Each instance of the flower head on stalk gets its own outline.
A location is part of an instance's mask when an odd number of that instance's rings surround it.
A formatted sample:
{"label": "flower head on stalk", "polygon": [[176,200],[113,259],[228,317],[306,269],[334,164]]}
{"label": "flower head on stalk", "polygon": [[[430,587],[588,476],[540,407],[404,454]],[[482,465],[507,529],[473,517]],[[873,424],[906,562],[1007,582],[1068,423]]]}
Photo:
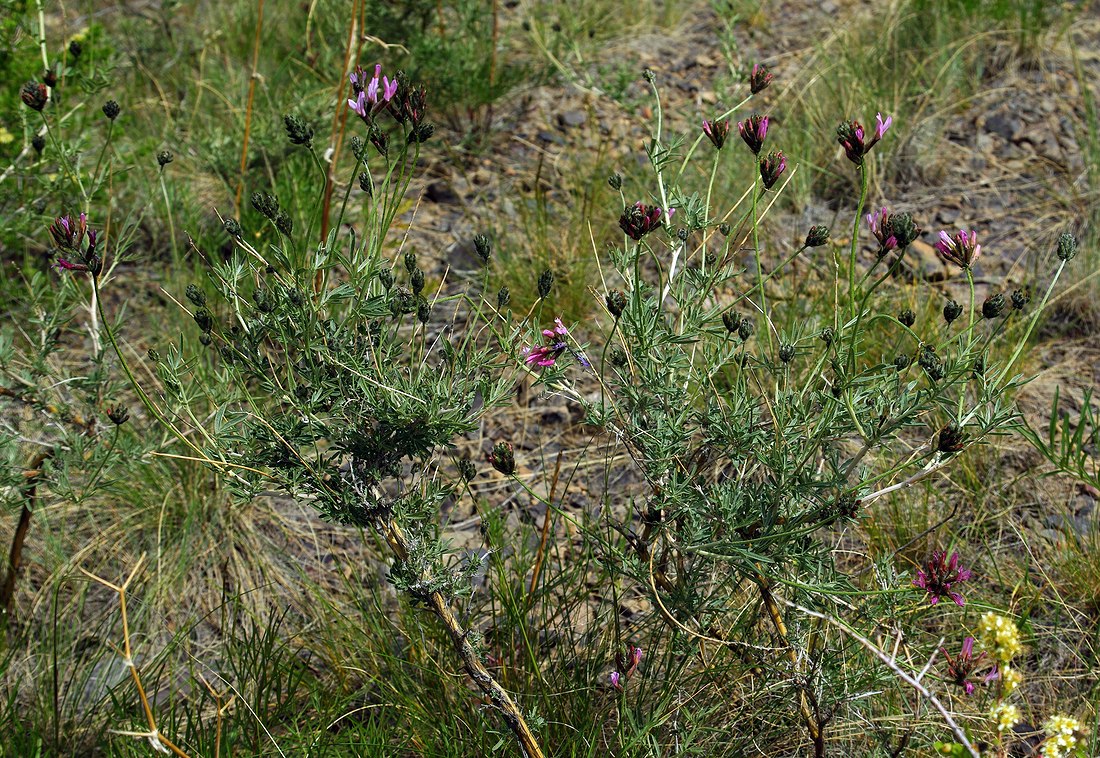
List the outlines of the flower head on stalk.
{"label": "flower head on stalk", "polygon": [[754,114],[745,120],[737,124],[739,132],[743,140],[754,154],[759,154],[765,140],[768,129],[768,117]]}
{"label": "flower head on stalk", "polygon": [[398,83],[396,79],[392,81],[387,77],[381,76],[381,64],[376,64],[374,76],[368,80],[366,74],[362,68],[358,66],[349,76],[355,98],[348,100],[348,106],[364,120],[369,120],[371,116],[386,107],[398,91]]}
{"label": "flower head on stalk", "polygon": [[759,166],[762,182],[765,190],[771,189],[785,170],[787,164],[785,157],[781,151],[772,151],[760,160]]}
{"label": "flower head on stalk", "polygon": [[762,64],[754,64],[749,77],[750,90],[753,95],[757,94],[769,86],[773,78],[767,67]]}
{"label": "flower head on stalk", "polygon": [[969,269],[980,256],[981,248],[977,241],[976,232],[961,230],[953,236],[944,231],[939,232],[939,239],[934,246],[944,259],[959,266],[964,269]]}
{"label": "flower head on stalk", "polygon": [[55,244],[60,249],[67,252],[79,251],[81,247],[87,231],[87,221],[86,214],[81,213],[76,219],[67,215],[57,218],[51,226],[49,230]]}
{"label": "flower head on stalk", "polygon": [[618,670],[613,671],[609,677],[612,687],[618,690],[622,690],[622,683],[624,679],[628,679],[635,674],[643,656],[643,651],[641,647],[628,644],[625,657],[621,653],[616,653],[616,662],[622,673]]}
{"label": "flower head on stalk", "polygon": [[570,348],[567,340],[569,332],[560,319],[556,317],[554,329],[546,329],[541,332],[545,341],[543,345],[526,347],[523,351],[525,363],[529,366],[536,366],[540,368],[546,368],[554,366],[559,358],[567,351],[572,352],[575,358],[586,368],[590,367],[590,362],[583,354]]}
{"label": "flower head on stalk", "polygon": [[726,120],[702,121],[702,129],[704,133],[710,140],[717,150],[721,150],[730,131],[730,122],[727,118]]}
{"label": "flower head on stalk", "polygon": [[925,590],[930,597],[930,604],[936,605],[942,596],[950,597],[961,608],[965,603],[963,596],[958,592],[952,589],[954,585],[960,584],[972,578],[972,571],[959,567],[959,555],[954,551],[948,560],[946,551],[937,550],[933,552],[923,569],[918,570],[917,576],[913,581],[914,586]]}
{"label": "flower head on stalk", "polygon": [[880,245],[878,253],[879,257],[898,246],[896,238],[890,233],[888,221],[890,217],[887,208],[883,207],[878,213],[869,213],[864,217],[869,229]]}
{"label": "flower head on stalk", "polygon": [[[983,651],[974,657],[973,651],[975,639],[969,636],[964,641],[960,653],[954,657],[944,648],[940,648],[948,663],[948,680],[964,689],[967,695],[972,694],[975,688],[975,683],[972,679],[988,655]],[[997,666],[993,665],[985,675],[980,677],[981,683],[987,683],[996,679],[999,674]]]}
{"label": "flower head on stalk", "polygon": [[[620,227],[632,240],[639,241],[647,234],[661,226],[665,212],[658,206],[648,206],[639,201],[631,206],[626,206],[619,220]],[[669,208],[667,214],[670,219],[675,210]]]}
{"label": "flower head on stalk", "polygon": [[861,165],[867,152],[881,139],[892,124],[892,117],[883,118],[879,112],[876,116],[876,126],[874,134],[869,141],[865,141],[866,137],[864,128],[858,121],[852,120],[841,123],[836,130],[838,141],[844,149],[849,160],[856,165]]}

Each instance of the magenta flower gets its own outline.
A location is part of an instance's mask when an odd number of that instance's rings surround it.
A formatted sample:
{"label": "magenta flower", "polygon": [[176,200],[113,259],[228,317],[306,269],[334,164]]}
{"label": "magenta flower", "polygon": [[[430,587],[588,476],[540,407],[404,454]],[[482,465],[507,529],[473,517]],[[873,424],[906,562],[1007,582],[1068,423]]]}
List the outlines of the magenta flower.
{"label": "magenta flower", "polygon": [[933,552],[923,569],[918,570],[917,576],[913,581],[913,586],[923,589],[930,595],[930,604],[936,605],[942,596],[950,597],[958,606],[963,607],[965,602],[962,595],[951,588],[955,585],[968,581],[972,576],[972,571],[959,567],[959,555],[954,551],[948,560],[946,552],[937,550]]}
{"label": "magenta flower", "polygon": [[859,122],[854,120],[843,122],[836,130],[838,141],[844,149],[849,160],[857,165],[862,165],[865,156],[876,143],[881,140],[892,123],[892,116],[882,120],[881,113],[877,113],[875,133],[869,141],[865,142],[866,134],[863,127]]}
{"label": "magenta flower", "polygon": [[387,77],[381,76],[381,64],[376,64],[374,75],[369,81],[363,69],[359,66],[348,76],[355,96],[347,101],[350,108],[363,119],[367,120],[374,114],[386,107],[396,94],[398,87],[396,78],[392,81]]}
{"label": "magenta flower", "polygon": [[619,668],[623,670],[621,674],[619,670],[613,671],[610,676],[610,680],[611,684],[615,689],[622,690],[622,680],[630,678],[635,674],[643,656],[643,649],[628,643],[625,656],[620,652],[616,653],[616,662]]}
{"label": "magenta flower", "polygon": [[59,273],[66,271],[74,271],[79,272],[88,271],[87,265],[74,263],[66,259],[58,257],[57,262],[51,267],[58,270]]}
{"label": "magenta flower", "polygon": [[622,690],[621,677],[620,673],[617,671],[612,671],[609,678],[611,686],[617,690]]}
{"label": "magenta flower", "polygon": [[897,240],[890,230],[888,222],[890,217],[888,210],[884,207],[877,213],[869,213],[864,217],[870,230],[878,241],[880,246],[880,253],[884,253],[897,247]]}
{"label": "magenta flower", "polygon": [[770,189],[778,180],[781,175],[785,170],[787,164],[785,157],[781,151],[772,151],[760,160],[759,167],[764,189]]}
{"label": "magenta flower", "polygon": [[55,244],[59,249],[67,251],[80,251],[87,229],[87,221],[86,214],[82,213],[75,220],[66,215],[56,219],[49,229]]}
{"label": "magenta flower", "polygon": [[721,121],[712,121],[703,120],[702,127],[704,133],[714,145],[716,149],[721,150],[730,131],[730,123],[728,119]]}
{"label": "magenta flower", "polygon": [[768,86],[773,78],[767,67],[761,64],[754,64],[749,77],[750,90],[753,95],[757,94]]}
{"label": "magenta flower", "polygon": [[974,262],[980,257],[981,249],[977,241],[976,232],[961,230],[953,236],[942,230],[939,235],[939,240],[935,243],[935,247],[944,259],[965,269],[969,269]]}
{"label": "magenta flower", "polygon": [[542,345],[525,347],[522,352],[525,357],[525,363],[529,366],[536,366],[540,368],[553,367],[560,356],[569,351],[586,368],[590,367],[590,362],[583,354],[570,348],[567,340],[569,332],[560,319],[555,318],[555,329],[546,329],[541,331],[546,343]]}
{"label": "magenta flower", "polygon": [[[948,680],[956,685],[964,688],[967,695],[972,694],[975,688],[975,683],[972,679],[986,657],[986,652],[980,652],[975,658],[973,654],[974,638],[969,636],[964,639],[961,651],[957,657],[953,657],[945,648],[940,648],[947,661],[947,669]],[[979,676],[981,683],[988,683],[999,677],[999,669],[995,663],[984,676]]]}
{"label": "magenta flower", "polygon": [[[664,213],[659,206],[647,206],[639,201],[632,206],[626,206],[619,220],[620,227],[628,236],[637,241],[655,229],[661,226]],[[668,210],[668,216],[671,217],[673,210]]]}
{"label": "magenta flower", "polygon": [[759,154],[767,134],[768,128],[768,116],[752,115],[744,121],[737,124],[742,139],[754,154]]}

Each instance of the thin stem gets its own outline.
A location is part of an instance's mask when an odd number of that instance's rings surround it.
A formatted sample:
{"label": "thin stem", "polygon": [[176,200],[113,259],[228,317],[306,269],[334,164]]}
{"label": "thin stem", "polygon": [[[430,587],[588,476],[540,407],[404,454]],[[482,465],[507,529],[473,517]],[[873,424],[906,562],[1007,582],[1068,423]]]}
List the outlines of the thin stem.
{"label": "thin stem", "polygon": [[159,171],[158,179],[166,209],[172,253],[173,266],[177,273],[182,263],[179,254],[174,225],[174,216],[172,206],[168,194],[166,184],[164,178],[164,169],[162,165]]}
{"label": "thin stem", "polygon": [[257,19],[254,33],[252,57],[246,106],[244,131],[242,143],[238,183],[235,198],[236,214],[239,218],[241,207],[241,198],[243,191],[247,167],[248,149],[251,127],[256,82],[259,77],[258,70],[258,60],[261,44],[261,37],[263,25],[264,0],[258,0],[257,7]]}

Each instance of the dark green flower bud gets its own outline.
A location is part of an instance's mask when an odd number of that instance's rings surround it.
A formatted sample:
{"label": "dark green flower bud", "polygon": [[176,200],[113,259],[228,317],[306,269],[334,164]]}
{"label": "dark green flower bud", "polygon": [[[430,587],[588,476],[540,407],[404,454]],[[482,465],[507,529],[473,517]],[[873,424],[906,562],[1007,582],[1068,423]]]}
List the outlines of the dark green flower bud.
{"label": "dark green flower bud", "polygon": [[483,234],[479,234],[474,237],[473,243],[476,253],[483,263],[487,265],[490,259],[492,252],[492,246],[488,237]]}
{"label": "dark green flower bud", "polygon": [[911,357],[907,354],[898,354],[893,361],[893,365],[898,372],[905,370],[911,363]]}
{"label": "dark green flower bud", "polygon": [[232,237],[237,238],[241,238],[242,230],[240,225],[234,218],[228,218],[224,220],[223,225],[224,230]]}
{"label": "dark green flower bud", "polygon": [[512,444],[504,442],[497,442],[492,451],[488,456],[488,460],[495,469],[506,476],[510,476],[515,473],[515,468],[514,450]]}
{"label": "dark green flower bud", "polygon": [[997,293],[986,298],[982,306],[982,315],[987,319],[995,318],[1003,313],[1005,306],[1005,299],[1002,294]]}
{"label": "dark green flower bud", "polygon": [[897,319],[903,326],[910,327],[915,323],[915,315],[911,309],[906,309],[898,314]]}
{"label": "dark green flower bud", "polygon": [[205,333],[201,333],[199,339],[200,343],[204,346],[209,346],[212,342],[210,335]]}
{"label": "dark green flower bud", "polygon": [[37,155],[41,155],[46,144],[46,140],[44,136],[37,134],[32,139],[31,144]]}
{"label": "dark green flower bud", "polygon": [[118,405],[107,409],[107,413],[108,417],[116,426],[120,426],[126,422],[129,418],[129,412],[124,406]]}
{"label": "dark green flower bud", "polygon": [[973,367],[973,376],[978,377],[983,376],[985,372],[986,364],[984,355],[979,355],[975,360]]}
{"label": "dark green flower bud", "polygon": [[156,158],[159,167],[162,168],[174,160],[174,156],[172,152],[168,150],[163,150],[157,153]]}
{"label": "dark green flower bud", "polygon": [[728,237],[731,232],[731,226],[727,223],[721,223],[718,227],[719,232],[725,237]]}
{"label": "dark green flower bud", "polygon": [[789,363],[795,356],[795,347],[790,344],[784,344],[779,348],[778,355],[779,359],[784,363]]}
{"label": "dark green flower bud", "polygon": [[120,113],[120,105],[114,100],[108,100],[102,107],[102,112],[109,120],[114,121]]}
{"label": "dark green flower bud", "polygon": [[362,163],[365,162],[365,157],[366,143],[362,138],[355,134],[350,141],[350,150],[357,161]]}
{"label": "dark green flower bud", "polygon": [[1057,256],[1060,260],[1068,262],[1076,256],[1078,247],[1078,240],[1073,234],[1066,232],[1060,235],[1057,244]]}
{"label": "dark green flower bud", "polygon": [[1026,287],[1022,289],[1016,289],[1011,294],[1011,300],[1012,308],[1016,310],[1022,310],[1031,300],[1030,288]]}
{"label": "dark green flower bud", "polygon": [[186,289],[185,293],[188,300],[194,305],[199,308],[206,306],[206,296],[198,286],[194,284],[189,284]]}
{"label": "dark green flower bud", "polygon": [[427,141],[434,133],[434,125],[430,123],[421,123],[410,130],[407,140],[408,144],[421,144]]}
{"label": "dark green flower bud", "polygon": [[150,361],[155,362],[159,362],[161,359],[159,352],[154,348],[148,348],[147,351],[147,357]]}
{"label": "dark green flower bud", "polygon": [[502,309],[510,303],[510,291],[506,286],[502,286],[498,292],[497,297],[497,306]]}
{"label": "dark green flower bud", "polygon": [[616,191],[621,190],[622,184],[622,176],[617,173],[612,173],[608,178],[608,183],[611,188]]}
{"label": "dark green flower bud", "polygon": [[610,313],[617,319],[621,316],[627,305],[627,299],[625,295],[621,290],[616,289],[608,292],[605,297],[605,303]]}
{"label": "dark green flower bud", "polygon": [[828,242],[830,234],[829,227],[822,225],[813,225],[810,229],[806,236],[805,247],[812,248],[822,246]]}
{"label": "dark green flower bud", "polygon": [[378,277],[384,288],[388,290],[391,288],[394,282],[394,278],[391,269],[387,268],[383,268],[378,272]]}
{"label": "dark green flower bud", "polygon": [[366,171],[361,171],[358,177],[359,185],[362,191],[369,196],[373,196],[373,188],[370,174]]}
{"label": "dark green flower bud", "polygon": [[738,327],[738,336],[744,341],[749,341],[755,330],[755,326],[754,322],[751,318],[745,317],[741,321]]}
{"label": "dark green flower bud", "polygon": [[297,116],[288,114],[284,116],[284,124],[288,139],[292,144],[299,145],[309,148],[312,146],[312,141],[314,134],[314,129]]}
{"label": "dark green flower bud", "polygon": [[286,237],[290,237],[293,230],[293,219],[284,210],[280,210],[275,214],[274,223],[278,231]]}
{"label": "dark green flower bud", "polygon": [[733,312],[727,312],[722,314],[722,322],[728,332],[732,334],[738,332],[741,322],[740,315]]}
{"label": "dark green flower bud", "polygon": [[677,237],[680,242],[686,242],[688,235],[688,230],[685,228],[681,228],[677,230]]}
{"label": "dark green flower bud", "polygon": [[936,353],[934,347],[925,344],[922,348],[918,358],[918,363],[925,371],[932,381],[937,381],[942,379],[945,373],[943,363]]}
{"label": "dark green flower bud", "polygon": [[45,71],[43,79],[44,82],[47,87],[52,88],[56,87],[58,80],[57,72],[54,68],[50,68]]}
{"label": "dark green flower bud", "polygon": [[647,83],[651,84],[655,84],[655,73],[651,69],[647,68],[643,72],[643,78]]}
{"label": "dark green flower bud", "polygon": [[276,196],[266,193],[257,192],[252,194],[250,198],[252,206],[259,212],[268,219],[273,220],[279,211],[279,202]]}
{"label": "dark green flower bud", "polygon": [[69,44],[68,49],[71,56],[75,59],[79,59],[82,53],[82,46],[80,42],[76,40],[72,40]]}
{"label": "dark green flower bud", "polygon": [[414,294],[418,295],[423,291],[425,284],[425,276],[422,270],[418,268],[414,268],[410,274],[410,286]]}
{"label": "dark green flower bud", "polygon": [[963,313],[963,307],[954,300],[950,300],[943,308],[943,316],[947,324],[951,324],[955,320]]}
{"label": "dark green flower bud", "polygon": [[422,299],[418,302],[417,311],[417,319],[420,323],[425,324],[430,320],[431,306],[426,300]]}
{"label": "dark green flower bud", "polygon": [[887,237],[893,236],[897,242],[897,246],[903,249],[910,245],[921,233],[921,228],[915,224],[911,214],[906,212],[889,215],[882,233]]}
{"label": "dark green flower bud", "polygon": [[213,326],[213,318],[210,312],[204,308],[200,308],[195,313],[193,317],[195,322],[203,333],[210,333]]}
{"label": "dark green flower bud", "polygon": [[552,272],[548,269],[542,272],[538,277],[537,288],[539,298],[544,299],[549,295],[554,279]]}
{"label": "dark green flower bud", "polygon": [[619,368],[626,366],[628,362],[626,353],[620,346],[616,345],[610,350],[608,358],[610,362],[614,367]]}
{"label": "dark green flower bud", "polygon": [[828,346],[831,346],[835,339],[835,333],[832,327],[825,327],[821,332],[819,336],[822,341]]}
{"label": "dark green flower bud", "polygon": [[407,272],[410,274],[417,268],[416,261],[416,257],[414,253],[408,250],[403,257],[403,262]]}
{"label": "dark green flower bud", "polygon": [[463,458],[458,461],[457,467],[458,465],[459,476],[467,483],[471,481],[475,478],[477,473],[476,466],[469,458]]}
{"label": "dark green flower bud", "polygon": [[952,454],[962,450],[968,437],[956,424],[949,424],[941,429],[937,436],[936,447],[939,452],[946,454]]}

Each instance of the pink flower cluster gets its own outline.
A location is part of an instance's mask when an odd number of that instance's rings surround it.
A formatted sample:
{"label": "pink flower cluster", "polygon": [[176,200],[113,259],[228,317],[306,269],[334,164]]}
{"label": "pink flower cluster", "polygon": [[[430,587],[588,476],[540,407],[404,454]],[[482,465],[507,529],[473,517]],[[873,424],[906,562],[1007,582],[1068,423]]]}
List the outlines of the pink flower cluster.
{"label": "pink flower cluster", "polygon": [[622,684],[623,680],[629,679],[636,671],[643,657],[643,652],[641,647],[627,644],[627,654],[625,658],[620,654],[616,655],[617,663],[620,669],[624,669],[622,673],[618,670],[613,671],[609,677],[612,687],[618,690],[622,690]]}
{"label": "pink flower cluster", "polygon": [[381,64],[376,64],[373,78],[368,81],[365,71],[359,66],[349,76],[355,97],[347,101],[349,107],[364,120],[368,120],[372,115],[385,107],[397,93],[398,83],[396,79],[392,80],[381,75]]}
{"label": "pink flower cluster", "polygon": [[570,333],[559,318],[555,318],[555,328],[541,331],[545,340],[545,344],[537,346],[531,346],[524,348],[523,353],[527,365],[542,368],[552,367],[561,356],[567,351],[572,352],[579,362],[586,368],[590,366],[588,359],[581,353],[571,350],[567,341]]}
{"label": "pink flower cluster", "polygon": [[977,236],[975,231],[960,230],[955,236],[950,235],[945,231],[940,231],[939,240],[935,243],[935,247],[944,259],[967,270],[980,257],[981,248],[977,241]]}
{"label": "pink flower cluster", "polygon": [[959,567],[959,554],[954,551],[948,560],[946,551],[935,550],[923,568],[919,570],[913,582],[914,586],[925,590],[930,597],[930,604],[936,605],[942,596],[949,596],[960,608],[965,602],[963,596],[952,587],[967,581],[973,576],[971,570]]}

